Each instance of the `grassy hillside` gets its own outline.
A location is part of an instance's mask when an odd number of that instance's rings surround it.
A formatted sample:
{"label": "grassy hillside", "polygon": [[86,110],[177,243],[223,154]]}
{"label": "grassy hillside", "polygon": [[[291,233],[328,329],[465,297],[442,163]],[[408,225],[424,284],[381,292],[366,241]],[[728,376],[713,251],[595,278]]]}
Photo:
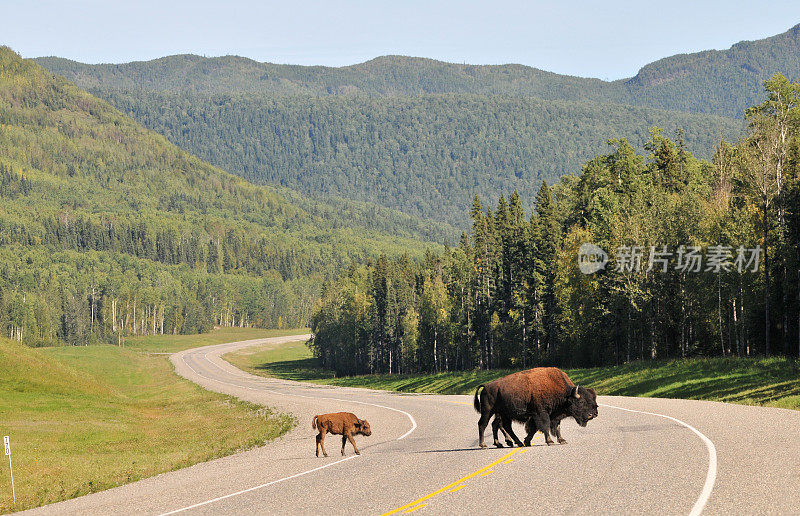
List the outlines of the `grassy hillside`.
{"label": "grassy hillside", "polygon": [[229,328],[217,328],[208,333],[181,335],[150,335],[133,337],[125,340],[124,347],[130,350],[153,353],[172,353],[192,348],[210,345],[249,340],[309,333],[309,328],[288,329]]}
{"label": "grassy hillside", "polygon": [[488,199],[518,189],[527,207],[540,180],[552,182],[565,174],[580,172],[581,164],[602,151],[608,137],[626,137],[636,146],[642,145],[651,126],[660,125],[670,137],[683,128],[686,147],[697,156],[708,159],[720,138],[735,140],[744,133],[743,109],[764,99],[763,81],[779,71],[789,77],[800,77],[800,25],[782,34],[759,41],[738,43],[729,49],[668,57],[646,66],[633,78],[611,82],[560,75],[520,65],[476,66],[401,56],[386,56],[343,68],[278,65],[232,56],[207,58],[191,55],[172,56],[152,61],[121,64],[87,65],[57,58],[40,58],[42,65],[77,82],[184,149],[255,183],[284,185],[312,195],[331,195],[380,205],[464,228],[468,224],[465,208],[476,193]]}
{"label": "grassy hillside", "polygon": [[318,202],[281,189],[255,186],[195,158],[98,99],[6,48],[0,48],[0,291],[0,333],[34,344],[51,344],[58,339],[71,343],[116,339],[118,334],[193,332],[208,330],[212,325],[247,324],[288,327],[304,325],[323,279],[353,262],[380,254],[420,256],[438,229],[434,226],[381,208],[344,201]]}
{"label": "grassy hillside", "polygon": [[[784,358],[700,358],[681,360],[643,361],[617,366],[583,369],[566,369],[573,382],[593,387],[602,395],[610,395],[697,399],[795,409],[800,410],[800,361]],[[350,387],[360,387],[407,392],[454,394],[473,394],[478,385],[513,372],[508,370],[474,371],[420,375],[370,375],[334,378],[332,372],[319,368],[306,343],[290,343],[277,347],[253,347],[224,355],[225,359],[245,371],[264,376]]]}
{"label": "grassy hillside", "polygon": [[286,432],[294,424],[291,418],[229,397],[209,392],[176,376],[167,358],[109,346],[69,347],[33,349],[0,337],[0,435],[11,435],[17,505],[12,504],[8,466],[0,467],[0,513],[28,508],[102,490],[262,444]]}

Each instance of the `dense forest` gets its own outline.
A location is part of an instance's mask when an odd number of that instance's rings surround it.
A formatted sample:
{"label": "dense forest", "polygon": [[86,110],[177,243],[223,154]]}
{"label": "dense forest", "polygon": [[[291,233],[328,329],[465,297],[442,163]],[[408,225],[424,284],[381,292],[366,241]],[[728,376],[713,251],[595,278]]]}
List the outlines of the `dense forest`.
{"label": "dense forest", "polygon": [[129,119],[111,106],[5,48],[0,46],[0,333],[31,345],[120,341],[128,334],[201,332],[215,325],[301,326],[307,324],[323,280],[350,264],[378,254],[421,256],[428,241],[442,241],[452,230],[378,207],[341,200],[314,201],[284,189],[256,186],[202,162]]}
{"label": "dense forest", "polygon": [[638,148],[647,141],[649,128],[656,125],[670,132],[685,126],[685,142],[691,151],[711,150],[721,137],[736,139],[745,125],[739,120],[583,102],[545,101],[532,98],[454,94],[380,98],[359,96],[315,97],[267,97],[255,95],[227,95],[211,96],[142,92],[115,92],[104,90],[103,96],[116,107],[195,155],[256,183],[278,184],[310,194],[337,196],[376,203],[414,215],[466,228],[468,221],[462,209],[476,193],[485,198],[516,189],[524,200],[533,199],[541,180],[557,178],[603,150],[605,138],[626,136]]}
{"label": "dense forest", "polygon": [[89,65],[54,57],[40,58],[37,62],[77,83],[194,155],[257,184],[282,185],[312,196],[334,196],[370,202],[465,229],[470,222],[464,209],[475,193],[486,199],[517,189],[527,210],[541,180],[553,182],[602,151],[605,139],[625,137],[640,152],[654,124],[669,134],[683,127],[686,148],[696,156],[710,160],[710,152],[720,139],[734,141],[744,134],[743,109],[764,99],[761,83],[776,72],[800,76],[800,30],[800,26],[765,40],[738,43],[729,49],[668,57],[644,67],[634,78],[610,82],[560,75],[520,65],[485,66],[447,63],[421,58],[386,55],[358,65],[339,67],[279,65],[233,56],[210,58],[181,54],[146,62]]}
{"label": "dense forest", "polygon": [[[579,175],[568,175],[555,185],[541,184],[531,214],[526,215],[520,195],[501,196],[495,208],[484,208],[476,196],[471,207],[472,231],[439,255],[429,251],[421,262],[383,257],[349,269],[323,288],[323,300],[312,318],[313,350],[322,363],[339,374],[423,372],[540,365],[588,366],[644,359],[709,355],[799,354],[800,346],[800,84],[778,75],[765,83],[767,100],[747,110],[748,135],[737,143],[720,142],[711,162],[692,156],[678,138],[672,140],[654,128],[642,156],[624,139],[610,140],[611,151],[587,162]],[[593,249],[597,271],[581,269],[578,252],[591,243],[608,253],[610,260],[602,267],[602,253]]]}
{"label": "dense forest", "polygon": [[85,88],[143,90],[178,93],[256,93],[271,96],[297,95],[320,96],[352,95],[395,96],[453,93],[524,96],[547,100],[588,101],[645,106],[677,111],[684,111],[741,117],[745,107],[763,101],[762,82],[778,72],[793,76],[800,76],[800,24],[784,33],[757,41],[742,41],[725,50],[713,50],[667,57],[643,67],[635,77],[611,82],[556,74],[522,65],[475,65],[448,63],[428,59],[402,56],[384,56],[359,64],[337,68],[318,66],[277,65],[234,56],[209,58],[193,55],[178,55],[145,62],[90,65],[55,57],[39,58],[39,63],[53,72],[65,76]]}

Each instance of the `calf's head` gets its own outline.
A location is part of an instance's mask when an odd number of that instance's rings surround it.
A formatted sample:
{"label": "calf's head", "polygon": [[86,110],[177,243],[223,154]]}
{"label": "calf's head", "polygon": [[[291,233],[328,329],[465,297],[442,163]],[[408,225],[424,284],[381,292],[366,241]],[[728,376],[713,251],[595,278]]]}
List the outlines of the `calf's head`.
{"label": "calf's head", "polygon": [[596,399],[596,393],[594,389],[590,388],[586,388],[579,386],[574,386],[570,391],[567,402],[569,415],[573,417],[580,426],[585,427],[588,421],[598,416],[598,405]]}
{"label": "calf's head", "polygon": [[358,420],[355,426],[356,433],[366,436],[371,436],[371,431],[369,423],[365,420]]}

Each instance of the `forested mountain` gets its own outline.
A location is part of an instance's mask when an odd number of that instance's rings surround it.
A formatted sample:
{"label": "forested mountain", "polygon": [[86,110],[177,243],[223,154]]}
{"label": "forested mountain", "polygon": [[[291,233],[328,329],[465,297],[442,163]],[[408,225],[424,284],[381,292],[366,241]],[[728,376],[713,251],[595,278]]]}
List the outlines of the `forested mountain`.
{"label": "forested mountain", "polygon": [[578,176],[566,176],[553,187],[544,182],[535,197],[534,210],[525,212],[519,195],[500,196],[495,208],[485,208],[476,196],[471,207],[472,232],[441,254],[428,253],[421,263],[381,258],[343,272],[338,280],[324,289],[323,300],[312,319],[313,349],[323,364],[341,374],[434,372],[498,367],[520,369],[532,365],[591,366],[665,357],[800,354],[800,84],[779,75],[767,83],[768,99],[748,111],[748,133],[738,144],[720,143],[711,162],[696,158],[656,129],[641,154],[625,140],[611,141],[611,149],[587,162]]}
{"label": "forested mountain", "polygon": [[530,67],[514,64],[491,66],[446,63],[430,59],[401,56],[383,56],[360,64],[338,68],[261,63],[245,58],[233,56],[206,58],[194,55],[177,55],[146,62],[90,65],[55,57],[40,58],[38,62],[50,70],[69,78],[86,88],[142,89],[166,92],[217,93],[258,93],[272,95],[307,95],[320,96],[348,94],[385,95],[417,95],[437,93],[469,93],[483,95],[503,94],[534,97],[547,100],[594,101],[638,105],[665,109],[716,114],[742,118],[744,108],[763,98],[762,82],[778,72],[791,77],[800,76],[800,24],[786,32],[766,39],[740,42],[725,50],[714,50],[672,56],[644,66],[635,77],[611,82],[556,74]]}
{"label": "forested mountain", "polygon": [[555,181],[563,174],[573,172],[603,149],[606,139],[624,137],[640,151],[652,126],[659,126],[672,136],[683,128],[682,145],[696,156],[707,159],[721,137],[733,141],[743,134],[743,108],[764,99],[761,84],[775,73],[800,76],[800,25],[781,35],[759,41],[739,43],[727,50],[674,56],[645,66],[634,78],[612,82],[559,75],[519,65],[483,66],[445,63],[423,58],[388,56],[341,68],[277,65],[236,57],[205,58],[191,55],[172,56],[152,61],[112,65],[87,65],[53,57],[39,60],[52,71],[67,76],[179,146],[255,183],[284,185],[312,195],[323,194],[374,202],[410,213],[464,227],[469,223],[462,209],[475,193],[486,199],[517,189],[527,209],[541,180]]}
{"label": "forested mountain", "polygon": [[659,111],[645,108],[584,102],[546,101],[528,97],[457,94],[375,97],[345,95],[330,97],[288,96],[271,97],[257,94],[192,95],[184,93],[102,90],[101,94],[116,107],[201,158],[256,183],[275,183],[311,194],[332,195],[373,202],[416,215],[466,228],[466,215],[463,209],[476,193],[483,198],[493,198],[500,192],[519,191],[527,210],[542,179],[550,180],[579,170],[584,161],[604,150],[608,138],[628,137],[638,148],[645,144],[650,127],[660,126],[673,136],[678,128],[685,128],[685,146],[704,156],[723,138],[735,139],[743,127],[740,121],[718,117]]}
{"label": "forested mountain", "polygon": [[323,280],[339,269],[378,253],[422,255],[425,240],[442,239],[448,230],[381,208],[346,201],[316,202],[282,189],[256,186],[200,161],[96,98],[5,47],[0,47],[0,332],[29,344],[76,343],[120,338],[130,334],[199,331],[218,325],[298,326],[306,323]]}
{"label": "forested mountain", "polygon": [[800,25],[796,25],[787,32],[761,40],[740,42],[725,50],[710,50],[696,53],[675,55],[646,65],[631,79],[615,82],[617,86],[626,90],[628,98],[626,102],[666,109],[715,114],[733,117],[742,117],[745,109],[764,100],[763,83],[774,75],[780,73],[791,78],[800,77]]}

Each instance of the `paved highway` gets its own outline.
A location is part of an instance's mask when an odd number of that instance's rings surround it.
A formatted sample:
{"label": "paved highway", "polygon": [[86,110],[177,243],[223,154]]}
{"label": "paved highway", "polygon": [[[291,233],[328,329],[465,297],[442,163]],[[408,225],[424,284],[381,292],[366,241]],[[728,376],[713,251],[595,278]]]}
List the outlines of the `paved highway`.
{"label": "paved highway", "polygon": [[[476,414],[469,396],[407,395],[378,391],[313,385],[258,377],[243,372],[220,358],[224,353],[255,345],[275,345],[299,339],[295,336],[209,346],[171,355],[177,373],[206,388],[293,413],[300,424],[285,437],[262,447],[105,491],[33,510],[31,514],[410,514],[536,513],[541,514],[800,514],[800,412],[699,401],[600,396],[599,417],[582,429],[570,419],[561,424],[568,445],[545,446],[539,433],[531,448],[478,449]],[[328,458],[314,457],[316,432],[310,427],[313,414],[348,410],[371,422],[372,437],[356,436],[362,454],[356,457],[348,443],[345,458],[339,454],[339,436],[327,436]]]}

